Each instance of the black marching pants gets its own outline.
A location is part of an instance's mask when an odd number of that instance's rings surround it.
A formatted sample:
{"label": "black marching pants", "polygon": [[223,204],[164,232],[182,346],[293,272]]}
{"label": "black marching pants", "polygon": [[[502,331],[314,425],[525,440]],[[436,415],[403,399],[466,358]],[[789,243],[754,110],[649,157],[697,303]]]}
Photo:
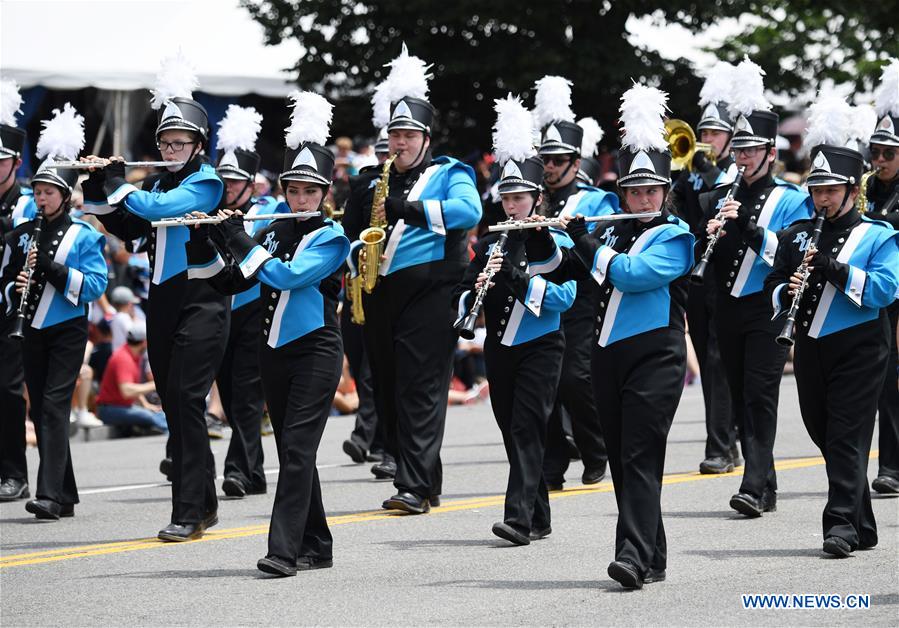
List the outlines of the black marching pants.
{"label": "black marching pants", "polygon": [[698,359],[705,411],[706,435],[705,458],[721,457],[730,458],[732,449],[736,442],[736,432],[730,392],[719,348],[715,320],[715,303],[714,282],[708,281],[701,285],[690,283],[686,312],[691,340]]}
{"label": "black marching pants", "polygon": [[368,359],[365,349],[362,326],[351,323],[351,303],[345,301],[341,313],[341,330],[345,352],[351,374],[356,384],[356,388],[359,399],[359,406],[351,439],[367,451],[384,449],[383,427],[379,425],[372,386],[372,377]]}
{"label": "black marching pants", "polygon": [[591,383],[591,348],[589,339],[594,339],[593,304],[591,291],[582,294],[580,288],[575,303],[571,309],[562,314],[562,328],[566,342],[555,408],[548,426],[544,474],[549,483],[562,484],[569,465],[569,451],[563,426],[563,407],[570,417],[573,438],[580,452],[585,469],[596,469],[606,466],[608,456]]}
{"label": "black marching pants", "polygon": [[837,536],[845,540],[853,550],[859,547],[872,547],[877,544],[877,532],[867,479],[867,471],[877,403],[877,392],[881,387],[888,355],[887,316],[883,312],[879,319],[816,339],[800,336],[797,340],[795,351],[795,371],[802,417],[809,434],[824,456],[829,487],[828,498],[822,515],[823,537]]}
{"label": "black marching pants", "polygon": [[299,555],[327,559],[332,558],[332,537],[328,528],[316,465],[316,456],[342,370],[343,349],[339,331],[335,328],[324,327],[277,349],[264,346],[262,350],[262,371],[263,385],[276,440],[280,467],[268,538],[268,555],[278,557],[293,563]]}
{"label": "black marching pants", "polygon": [[23,340],[9,338],[15,317],[0,319],[0,480],[15,479],[28,482],[26,455],[26,404],[24,396],[24,371],[22,358]]}
{"label": "black marching pants", "polygon": [[524,534],[531,530],[549,527],[551,522],[548,494],[543,476],[543,462],[547,424],[553,409],[555,393],[560,374],[565,343],[560,330],[517,346],[508,347],[488,338],[485,348],[485,359],[490,390],[490,400],[497,423],[501,431],[510,469],[505,500],[504,521]]}
{"label": "black marching pants", "polygon": [[879,439],[879,470],[878,475],[891,477],[899,481],[899,361],[897,361],[897,343],[896,332],[899,319],[899,302],[894,302],[887,310],[889,314],[889,346],[891,347],[885,371],[885,377],[878,405]]}
{"label": "black marching pants", "polygon": [[203,280],[187,280],[185,272],[159,285],[151,285],[147,317],[148,339],[148,358],[169,428],[167,450],[172,458],[172,523],[198,524],[206,515],[217,510],[214,460],[210,447],[205,418],[206,397],[219,368],[224,351],[230,313],[225,299]]}
{"label": "black marching pants", "polygon": [[36,433],[40,458],[35,495],[36,499],[48,499],[61,504],[74,504],[79,502],[69,446],[69,428],[72,396],[83,360],[87,339],[87,320],[83,316],[40,330],[26,326],[23,353],[25,377],[31,403],[31,414]]}
{"label": "black marching pants", "polygon": [[373,293],[363,295],[366,318],[364,330],[367,354],[370,362],[378,419],[384,423],[387,451],[396,458],[397,471],[394,483],[398,491],[408,491],[425,498],[442,494],[442,467],[440,459],[454,351],[458,336],[452,326],[454,315],[451,306],[452,293],[458,278],[427,278],[415,273],[414,267],[383,278]]}
{"label": "black marching pants", "polygon": [[261,423],[264,406],[264,399],[260,371],[260,357],[261,317],[260,302],[256,300],[232,311],[226,347],[216,381],[232,433],[224,465],[224,476],[237,478],[248,490],[261,491],[265,489],[264,456],[261,438]]}
{"label": "black marching pants", "polygon": [[651,570],[665,569],[667,564],[667,547],[660,504],[667,438],[683,389],[686,366],[686,350],[685,337],[682,331],[665,328],[645,333],[619,341],[607,347],[593,346],[593,385],[599,404],[599,411],[609,456],[609,461],[619,513],[616,535],[615,558],[633,564],[644,577]]}
{"label": "black marching pants", "polygon": [[761,499],[766,492],[776,493],[777,487],[773,456],[773,450],[776,434],[779,387],[788,350],[774,340],[783,328],[783,319],[771,321],[771,306],[762,292],[737,299],[719,292],[717,315],[718,340],[732,398],[745,464],[740,491]]}

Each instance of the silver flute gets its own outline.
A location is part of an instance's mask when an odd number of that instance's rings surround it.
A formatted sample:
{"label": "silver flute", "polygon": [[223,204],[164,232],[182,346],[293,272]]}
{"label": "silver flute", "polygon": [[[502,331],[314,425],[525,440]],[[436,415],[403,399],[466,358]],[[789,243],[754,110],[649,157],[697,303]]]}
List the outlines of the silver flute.
{"label": "silver flute", "polygon": [[[151,222],[151,227],[191,226],[205,224],[218,224],[228,219],[215,216],[209,216],[201,218],[197,218],[192,216],[183,216],[156,220]],[[259,214],[251,216],[241,215],[239,218],[245,221],[278,220],[291,218],[300,219],[307,219],[321,216],[321,211],[309,211],[305,212],[286,213],[268,214]]]}
{"label": "silver flute", "polygon": [[[537,228],[540,227],[560,227],[562,223],[560,218],[554,218],[541,221],[519,220],[512,220],[501,222],[488,228],[488,232],[501,232],[513,230]],[[626,213],[613,214],[601,216],[593,216],[583,217],[586,222],[621,221],[623,220],[660,217],[663,214],[659,211],[655,212],[639,213],[634,214]]]}
{"label": "silver flute", "polygon": [[[61,161],[52,163],[48,167],[59,169],[76,169],[105,168],[110,162],[105,160],[100,162],[82,161]],[[124,161],[125,167],[138,168],[146,168],[167,167],[182,166],[188,162],[178,161],[167,161],[162,160],[158,161]]]}

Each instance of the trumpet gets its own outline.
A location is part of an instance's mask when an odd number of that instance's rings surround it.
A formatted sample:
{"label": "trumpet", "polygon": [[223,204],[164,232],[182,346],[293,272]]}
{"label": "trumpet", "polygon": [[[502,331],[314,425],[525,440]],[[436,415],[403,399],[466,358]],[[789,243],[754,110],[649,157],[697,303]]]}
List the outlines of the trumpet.
{"label": "trumpet", "polygon": [[[227,219],[216,216],[210,216],[201,218],[197,218],[192,216],[183,216],[156,220],[151,222],[151,227],[191,226],[205,224],[218,224]],[[251,216],[241,215],[240,218],[245,221],[277,220],[294,218],[299,219],[307,219],[321,216],[321,211],[309,211],[305,212],[284,213],[270,214],[259,214]]]}
{"label": "trumpet", "polygon": [[[101,161],[66,161],[52,162],[48,167],[59,169],[78,169],[105,168],[110,162],[108,159]],[[187,162],[182,161],[168,161],[160,160],[158,161],[127,161],[123,162],[125,167],[136,168],[147,168],[184,166]]]}
{"label": "trumpet", "polygon": [[[492,269],[489,270],[481,287],[476,294],[473,304],[465,318],[460,320],[454,325],[463,339],[470,340],[474,338],[474,331],[477,320],[483,307],[485,297],[496,271]],[[504,255],[504,247],[509,236],[508,232],[504,232],[499,237],[496,242],[488,262],[495,258]]]}
{"label": "trumpet", "polygon": [[[802,262],[798,268],[797,272],[801,274],[801,281],[799,286],[794,294],[784,327],[781,333],[776,339],[777,343],[784,346],[792,346],[795,341],[795,321],[803,294],[807,286],[810,274],[809,265],[804,257]],[[816,218],[813,234],[810,240],[809,249],[817,249],[817,245],[820,238],[826,213],[826,210],[822,209]]]}
{"label": "trumpet", "polygon": [[[696,265],[690,275],[690,281],[698,286],[704,283],[704,275],[709,261],[714,251],[717,241],[720,239],[723,227],[723,223],[716,232],[709,236],[708,242],[699,262]],[[746,168],[742,165],[739,169],[731,186],[723,200],[725,204],[733,198],[739,186]]]}
{"label": "trumpet", "polygon": [[665,125],[666,137],[672,157],[672,170],[676,171],[684,169],[691,171],[693,158],[697,151],[706,153],[707,159],[714,165],[717,159],[714,149],[710,144],[698,142],[694,131],[685,121],[678,119],[667,119]]}
{"label": "trumpet", "polygon": [[[528,229],[544,227],[561,227],[562,223],[560,218],[539,221],[521,220],[508,220],[489,227],[487,232],[505,232],[513,230]],[[582,218],[586,222],[624,221],[625,220],[645,218],[652,218],[661,216],[663,212],[657,211],[658,212],[634,213],[636,214],[624,213],[614,214],[599,216],[590,216]]]}

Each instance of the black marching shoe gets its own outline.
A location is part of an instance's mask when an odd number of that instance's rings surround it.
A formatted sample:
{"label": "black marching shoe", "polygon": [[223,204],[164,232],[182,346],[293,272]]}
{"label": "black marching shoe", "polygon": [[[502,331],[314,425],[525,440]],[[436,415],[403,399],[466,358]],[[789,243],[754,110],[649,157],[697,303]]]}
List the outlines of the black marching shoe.
{"label": "black marching shoe", "polygon": [[829,536],[824,540],[822,549],[826,553],[838,558],[845,558],[850,556],[852,550],[848,542],[837,536]]}
{"label": "black marching shoe", "polygon": [[296,576],[297,568],[295,562],[291,562],[279,557],[269,555],[257,561],[257,569],[266,573],[281,577]]}
{"label": "black marching shoe", "polygon": [[430,508],[429,499],[420,497],[412,492],[405,491],[401,491],[397,494],[383,502],[382,508],[390,510],[400,510],[412,514],[423,514],[429,512]]}
{"label": "black marching shoe", "polygon": [[52,500],[46,499],[35,499],[27,502],[25,506],[26,511],[35,515],[36,519],[47,520],[57,520],[63,517],[74,517],[74,504],[61,504]]}
{"label": "black marching shoe", "polygon": [[713,457],[707,458],[700,463],[699,470],[701,474],[720,474],[732,472],[735,467],[734,461],[728,457],[717,456]]}
{"label": "black marching shoe", "polygon": [[531,544],[529,536],[517,530],[511,525],[504,522],[498,522],[492,525],[492,533],[501,538],[510,542],[515,545],[522,546]]}
{"label": "black marching shoe", "polygon": [[[204,524],[202,523],[188,523],[184,524],[176,523],[171,523],[159,532],[157,536],[160,540],[172,542],[184,542],[201,538],[204,531]],[[215,521],[217,524],[217,516]]]}
{"label": "black marching shoe", "polygon": [[217,514],[217,510],[206,514],[202,522],[202,526],[204,530],[213,527],[219,523],[219,519]]}
{"label": "black marching shoe", "polygon": [[246,496],[247,490],[242,481],[235,477],[226,477],[223,481],[222,486],[222,490],[226,496],[233,498],[242,498]]}
{"label": "black marching shoe", "polygon": [[551,526],[546,526],[544,527],[532,528],[529,534],[530,541],[540,540],[545,538],[551,534],[552,530]]}
{"label": "black marching shoe", "polygon": [[433,495],[429,497],[429,503],[432,508],[440,507],[441,503],[441,496],[439,495]]}
{"label": "black marching shoe", "polygon": [[603,463],[601,466],[594,468],[585,468],[582,477],[582,483],[586,485],[598,484],[605,477],[607,470],[607,463]]}
{"label": "black marching shoe", "polygon": [[343,443],[342,447],[344,452],[356,463],[362,463],[366,461],[366,449],[351,439],[347,439]]}
{"label": "black marching shoe", "polygon": [[899,494],[899,479],[884,475],[879,475],[871,484],[871,488],[878,493],[883,494]]}
{"label": "black marching shoe", "polygon": [[12,501],[20,499],[29,498],[30,494],[28,485],[26,481],[19,479],[9,478],[0,483],[0,501]]}
{"label": "black marching shoe", "polygon": [[263,483],[263,484],[252,486],[247,490],[247,495],[258,495],[267,494],[267,483]]}
{"label": "black marching shoe", "polygon": [[551,481],[545,481],[545,485],[548,492],[562,491],[564,487],[564,481],[555,482]]}
{"label": "black marching shoe", "polygon": [[385,453],[382,461],[373,465],[370,470],[377,480],[391,480],[395,478],[397,469],[396,464],[393,458]]}
{"label": "black marching shoe", "polygon": [[328,568],[333,567],[333,559],[331,558],[304,556],[299,556],[296,561],[296,571],[303,571]]}
{"label": "black marching shoe", "polygon": [[370,450],[366,455],[365,460],[368,462],[381,462],[384,458],[384,452],[381,450]]}
{"label": "black marching shoe", "polygon": [[608,575],[619,583],[626,589],[641,589],[645,581],[635,566],[626,561],[614,561],[609,564],[607,571]]}
{"label": "black marching shoe", "polygon": [[730,507],[742,514],[748,517],[755,518],[761,516],[763,512],[772,512],[776,511],[776,494],[766,490],[764,498],[760,499],[750,494],[741,492],[732,496],[729,503]]}

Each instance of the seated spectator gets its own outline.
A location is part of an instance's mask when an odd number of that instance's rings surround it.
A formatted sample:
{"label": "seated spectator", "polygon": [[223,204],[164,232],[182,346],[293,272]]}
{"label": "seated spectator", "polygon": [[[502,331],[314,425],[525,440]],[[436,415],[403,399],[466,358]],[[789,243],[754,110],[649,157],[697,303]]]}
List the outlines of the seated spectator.
{"label": "seated spectator", "polygon": [[127,333],[134,323],[144,317],[139,317],[136,310],[136,304],[141,302],[127,286],[118,286],[110,293],[109,300],[116,312],[110,323],[112,338],[112,346],[113,352],[125,343]]}
{"label": "seated spectator", "polygon": [[145,396],[155,392],[155,383],[144,381],[141,365],[147,348],[145,323],[137,320],[127,332],[125,344],[114,351],[107,364],[97,399],[98,414],[103,422],[108,425],[149,427],[166,434],[167,428],[165,417],[160,406],[150,403]]}
{"label": "seated spectator", "polygon": [[93,375],[94,381],[98,387],[102,380],[105,369],[112,352],[112,336],[110,322],[102,318],[97,324],[93,326],[93,348],[88,363],[93,370]]}

